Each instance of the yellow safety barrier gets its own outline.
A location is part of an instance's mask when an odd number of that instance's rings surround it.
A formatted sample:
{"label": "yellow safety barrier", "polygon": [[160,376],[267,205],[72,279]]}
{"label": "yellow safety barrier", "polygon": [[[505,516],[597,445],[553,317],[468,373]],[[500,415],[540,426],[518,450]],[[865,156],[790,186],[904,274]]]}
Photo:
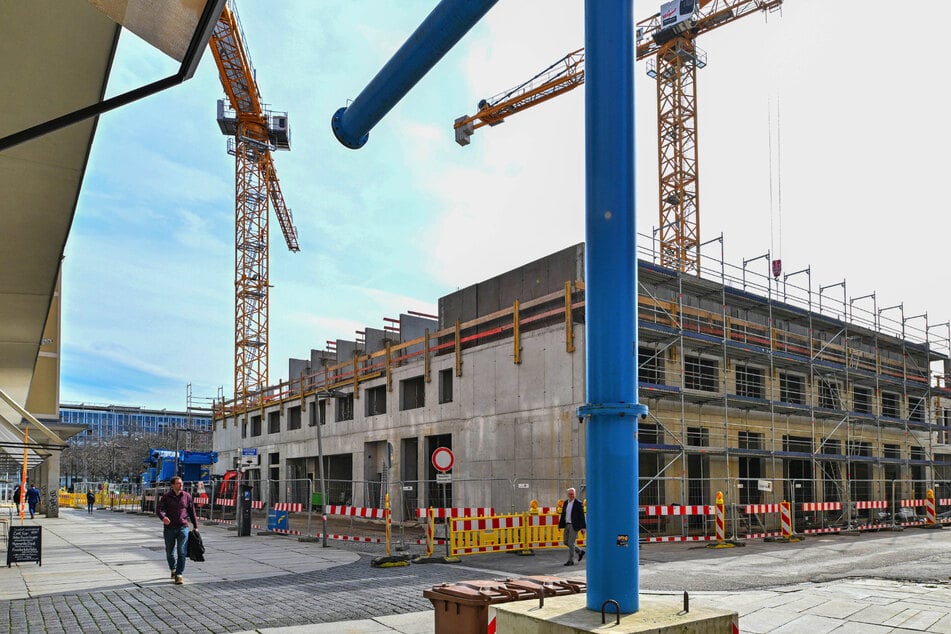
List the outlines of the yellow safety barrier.
{"label": "yellow safety barrier", "polygon": [[[453,556],[495,552],[510,552],[517,551],[528,554],[535,549],[564,548],[564,530],[558,527],[562,505],[561,500],[556,508],[539,508],[537,502],[533,500],[529,511],[525,513],[515,514],[451,518],[447,520],[449,524],[449,555]],[[582,532],[575,543],[580,547],[584,547],[586,543],[586,532]]]}

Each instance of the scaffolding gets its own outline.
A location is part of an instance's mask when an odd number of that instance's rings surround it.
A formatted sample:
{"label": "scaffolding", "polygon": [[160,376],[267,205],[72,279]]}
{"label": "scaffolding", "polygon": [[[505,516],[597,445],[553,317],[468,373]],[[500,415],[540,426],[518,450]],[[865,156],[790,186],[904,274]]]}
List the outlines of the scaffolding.
{"label": "scaffolding", "polygon": [[[710,505],[720,489],[731,505],[751,505],[784,500],[841,504],[843,522],[852,523],[856,509],[877,508],[863,503],[922,497],[930,487],[951,507],[951,446],[949,442],[951,325],[930,323],[927,314],[906,315],[903,304],[881,307],[876,293],[850,297],[846,281],[816,285],[810,267],[788,273],[773,271],[769,252],[731,265],[724,260],[722,236],[700,246],[707,250],[699,276],[660,265],[656,242],[646,235],[639,252],[638,319],[638,400],[651,411],[639,427],[641,505]],[[345,346],[347,354],[329,354],[322,366],[264,390],[251,402],[217,401],[214,426],[250,426],[252,437],[260,435],[262,421],[279,430],[283,408],[306,410],[308,397],[322,413],[328,401],[335,409],[335,420],[352,420],[355,400],[382,398],[393,389],[392,371],[416,363],[423,371],[410,388],[422,395],[432,359],[454,354],[453,374],[463,376],[463,356],[488,343],[512,342],[512,363],[520,364],[520,340],[534,330],[563,329],[565,355],[575,352],[576,327],[584,322],[584,283],[578,279],[551,280],[541,294],[459,323],[441,316],[423,336],[404,341],[400,332],[388,333],[385,348],[366,353],[366,345]]]}

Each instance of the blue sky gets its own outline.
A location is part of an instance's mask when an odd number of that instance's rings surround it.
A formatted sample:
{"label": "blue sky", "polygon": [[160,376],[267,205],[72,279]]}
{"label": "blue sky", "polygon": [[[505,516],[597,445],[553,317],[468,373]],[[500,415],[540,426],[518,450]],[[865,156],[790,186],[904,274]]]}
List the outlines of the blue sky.
{"label": "blue sky", "polygon": [[[241,0],[238,7],[263,98],[274,110],[289,111],[293,150],[274,154],[282,189],[300,232],[301,253],[289,253],[271,216],[270,380],[286,379],[288,357],[309,357],[309,351],[411,309],[435,314],[438,297],[584,239],[583,88],[477,132],[466,149],[453,142],[452,120],[473,111],[477,101],[523,81],[583,44],[583,3],[579,0],[503,0],[371,131],[369,143],[358,152],[341,147],[329,130],[332,113],[356,96],[435,5],[435,0]],[[698,43],[708,53],[708,66],[698,73],[702,240],[724,236],[725,261],[738,265],[769,250],[782,257],[786,272],[811,267],[813,290],[846,279],[845,300],[876,292],[878,308],[904,303],[906,317],[928,312],[931,325],[951,318],[951,301],[946,290],[947,202],[940,189],[947,179],[948,130],[941,82],[942,44],[897,21],[896,3],[883,0],[787,0],[781,14],[751,16],[703,36]],[[207,51],[193,80],[101,117],[64,262],[62,400],[182,409],[188,383],[197,397],[231,396],[233,385],[234,164],[215,121],[216,100],[224,96],[212,57]],[[636,70],[638,230],[647,234],[657,224],[655,86],[640,62]],[[174,62],[124,32],[109,92],[115,94],[174,73]],[[951,17],[951,7],[931,6],[929,20],[941,24]],[[639,19],[657,10],[659,3],[635,2]],[[828,291],[824,300],[843,302],[842,288]],[[855,311],[871,310],[871,301],[857,301]]]}

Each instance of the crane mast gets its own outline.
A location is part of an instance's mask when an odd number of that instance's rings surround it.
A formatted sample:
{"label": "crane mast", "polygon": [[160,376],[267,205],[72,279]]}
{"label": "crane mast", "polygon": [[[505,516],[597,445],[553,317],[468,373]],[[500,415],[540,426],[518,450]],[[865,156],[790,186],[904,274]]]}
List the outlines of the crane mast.
{"label": "crane mast", "polygon": [[234,404],[236,408],[252,406],[259,401],[268,383],[269,269],[269,203],[273,205],[289,250],[299,252],[298,236],[291,213],[285,203],[271,154],[276,149],[290,150],[290,132],[286,113],[271,112],[263,106],[238,18],[230,6],[225,6],[209,41],[227,99],[218,101],[218,122],[222,132],[228,137],[228,153],[235,156],[235,269]]}
{"label": "crane mast", "polygon": [[[706,65],[706,55],[695,43],[697,36],[751,14],[779,10],[784,0],[675,0],[663,3],[661,11],[636,24],[636,56],[638,60],[648,58],[648,75],[657,80],[659,229],[661,264],[684,272],[700,273],[699,179],[698,166],[696,70]],[[457,144],[468,145],[475,130],[485,125],[498,125],[509,116],[571,90],[584,82],[584,49],[570,54],[530,80],[510,90],[480,102],[477,114],[457,118],[454,125]]]}

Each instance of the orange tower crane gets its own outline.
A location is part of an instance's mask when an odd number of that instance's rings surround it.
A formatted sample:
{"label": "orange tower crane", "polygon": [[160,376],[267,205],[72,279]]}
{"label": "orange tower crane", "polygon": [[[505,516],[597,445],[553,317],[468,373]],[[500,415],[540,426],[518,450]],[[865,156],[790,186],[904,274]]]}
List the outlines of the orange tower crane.
{"label": "orange tower crane", "polygon": [[299,251],[297,232],[290,210],[286,206],[271,154],[274,149],[290,150],[290,130],[286,112],[271,112],[262,102],[240,24],[233,8],[225,6],[209,41],[227,99],[218,101],[218,123],[222,133],[228,136],[228,152],[235,156],[235,316],[234,389],[235,407],[254,405],[268,384],[269,215],[269,200],[273,207],[288,247],[293,252]]}
{"label": "orange tower crane", "polygon": [[[648,75],[657,80],[658,149],[660,252],[662,265],[682,271],[699,273],[699,197],[696,94],[696,71],[706,65],[706,55],[695,43],[697,36],[754,13],[779,10],[784,0],[674,0],[663,4],[660,12],[636,24],[636,59],[648,58]],[[478,103],[477,114],[457,118],[454,125],[457,144],[467,145],[475,130],[486,125],[496,126],[511,115],[571,90],[584,83],[584,48],[571,53],[523,84]]]}

